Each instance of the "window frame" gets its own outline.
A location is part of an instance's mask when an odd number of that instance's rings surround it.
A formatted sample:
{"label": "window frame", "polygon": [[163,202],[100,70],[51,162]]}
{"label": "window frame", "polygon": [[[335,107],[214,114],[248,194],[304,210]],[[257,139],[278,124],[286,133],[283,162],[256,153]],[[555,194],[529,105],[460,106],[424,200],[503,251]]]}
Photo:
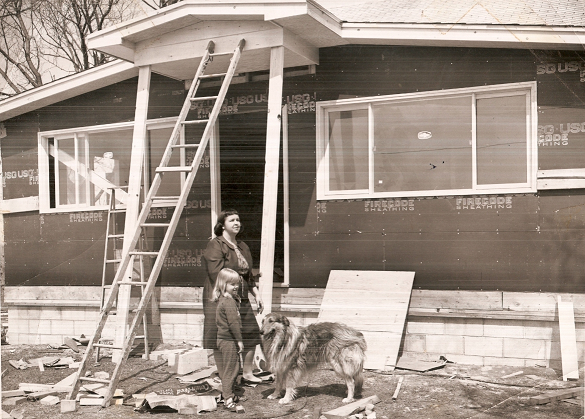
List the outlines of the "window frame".
{"label": "window frame", "polygon": [[[57,179],[55,179],[55,208],[50,207],[51,198],[50,183],[50,148],[56,146],[53,165],[56,174],[58,170],[58,155],[59,151],[58,144],[59,140],[83,138],[85,146],[85,163],[87,168],[89,156],[88,152],[90,139],[89,135],[93,133],[115,132],[134,128],[134,121],[120,123],[97,125],[58,130],[38,132],[38,156],[39,178],[39,213],[43,214],[50,213],[63,213],[97,211],[107,210],[109,205],[98,205],[92,206],[85,203],[80,205],[77,190],[79,186],[76,182],[76,204],[58,204],[59,188]],[[174,127],[178,117],[156,119],[148,120],[146,124],[147,131]],[[77,147],[78,142],[75,141],[75,157],[78,167],[80,163],[78,158]],[[181,164],[185,162],[185,153],[182,147],[180,156]],[[180,144],[184,143],[184,128],[180,133]],[[128,144],[128,154],[130,155],[132,147],[132,140]],[[89,199],[90,188],[86,187],[86,199]],[[148,170],[145,156],[145,163],[142,170]],[[125,204],[119,204],[118,208],[124,208]],[[49,145],[52,138],[54,145]]]}
{"label": "window frame", "polygon": [[[538,126],[537,97],[537,85],[535,81],[525,82],[411,93],[392,95],[364,97],[317,102],[316,113],[317,200],[336,200],[382,198],[424,197],[510,193],[533,193],[537,192]],[[375,147],[373,106],[388,103],[409,102],[437,98],[466,97],[470,96],[472,124],[472,185],[470,189],[462,189],[374,192],[374,155]],[[477,185],[477,120],[476,105],[478,99],[523,95],[526,97],[526,183],[520,183]],[[353,111],[367,109],[368,113],[368,189],[333,191],[329,189],[329,112]]]}

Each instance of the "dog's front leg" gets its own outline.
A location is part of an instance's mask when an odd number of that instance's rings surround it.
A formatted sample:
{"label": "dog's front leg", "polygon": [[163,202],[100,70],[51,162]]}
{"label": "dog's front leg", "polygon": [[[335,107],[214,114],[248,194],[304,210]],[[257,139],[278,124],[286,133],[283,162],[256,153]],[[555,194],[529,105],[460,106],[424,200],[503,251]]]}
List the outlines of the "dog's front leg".
{"label": "dog's front leg", "polygon": [[289,403],[294,400],[296,396],[296,392],[294,388],[292,387],[287,387],[286,390],[285,396],[280,400],[279,401],[280,404],[285,404]]}
{"label": "dog's front leg", "polygon": [[276,399],[281,397],[282,391],[282,384],[278,378],[279,377],[276,377],[275,384],[275,388],[274,392],[267,397],[269,399]]}

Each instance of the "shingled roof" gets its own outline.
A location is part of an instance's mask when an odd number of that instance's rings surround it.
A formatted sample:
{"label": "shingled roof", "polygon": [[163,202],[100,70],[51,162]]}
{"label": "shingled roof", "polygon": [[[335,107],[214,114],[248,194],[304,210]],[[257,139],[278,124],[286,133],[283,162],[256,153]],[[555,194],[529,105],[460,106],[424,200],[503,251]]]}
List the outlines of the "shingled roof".
{"label": "shingled roof", "polygon": [[585,26],[585,0],[383,0],[338,7],[329,7],[330,11],[341,20],[351,23],[381,23],[450,24],[526,25],[580,27]]}

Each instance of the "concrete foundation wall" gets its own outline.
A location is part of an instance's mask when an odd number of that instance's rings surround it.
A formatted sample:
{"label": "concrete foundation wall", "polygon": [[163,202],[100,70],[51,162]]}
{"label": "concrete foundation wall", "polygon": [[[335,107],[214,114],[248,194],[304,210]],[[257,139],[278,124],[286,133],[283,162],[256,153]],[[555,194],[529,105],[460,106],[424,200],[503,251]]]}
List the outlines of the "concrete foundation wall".
{"label": "concrete foundation wall", "polygon": [[[538,310],[526,311],[526,304],[516,304],[522,311],[502,310],[492,300],[493,296],[476,292],[467,296],[488,301],[489,309],[475,310],[464,309],[456,310],[445,308],[444,293],[438,305],[435,291],[413,290],[400,355],[421,360],[438,360],[441,355],[454,362],[479,365],[542,366],[561,369],[560,333],[556,309],[553,303],[546,305],[543,301],[553,301],[550,295],[532,294],[515,295],[514,299],[537,301]],[[92,336],[98,320],[99,300],[44,300],[16,299],[15,289],[7,291],[8,320],[8,343],[13,344],[45,344],[60,345],[65,337]],[[163,342],[172,343],[188,342],[195,345],[201,345],[203,329],[203,313],[200,301],[200,289],[190,290],[165,290],[159,294],[160,310],[157,317]],[[274,305],[274,311],[284,312],[296,325],[303,326],[317,321],[320,300],[312,303],[300,297],[301,304],[295,304],[294,290],[287,290],[274,293],[279,302]],[[580,367],[585,363],[585,318],[582,312],[585,308],[581,303],[582,295],[563,295],[563,301],[573,300],[575,307],[575,325]],[[113,338],[115,322],[113,318],[106,324],[102,337]],[[476,305],[458,292],[457,299],[460,305],[467,307]],[[82,290],[86,296],[92,294],[86,289]]]}

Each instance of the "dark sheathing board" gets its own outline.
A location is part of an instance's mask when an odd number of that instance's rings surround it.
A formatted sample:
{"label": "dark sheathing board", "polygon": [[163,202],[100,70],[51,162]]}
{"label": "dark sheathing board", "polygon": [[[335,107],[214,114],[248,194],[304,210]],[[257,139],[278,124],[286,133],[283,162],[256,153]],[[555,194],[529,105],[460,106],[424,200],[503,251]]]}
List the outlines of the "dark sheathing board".
{"label": "dark sheathing board", "polygon": [[[585,250],[585,195],[581,189],[541,191],[535,194],[495,194],[496,202],[482,200],[483,195],[413,198],[316,201],[316,135],[315,102],[349,97],[386,95],[530,81],[537,81],[539,132],[539,170],[582,168],[585,161],[585,62],[579,53],[567,51],[537,51],[496,49],[348,46],[322,49],[316,74],[285,78],[283,103],[288,105],[290,201],[290,276],[291,286],[324,288],[331,270],[399,270],[415,272],[414,287],[428,289],[584,292]],[[81,223],[74,214],[41,215],[33,213],[6,215],[6,285],[99,285],[106,220],[87,214]],[[222,188],[223,205],[240,210],[245,228],[241,236],[251,247],[258,265],[263,193],[263,174],[267,81],[232,85],[220,120]],[[8,137],[2,140],[3,170],[36,170],[36,132],[46,130],[133,120],[136,83],[135,79],[6,121]],[[185,286],[202,285],[204,274],[200,260],[210,232],[209,169],[200,171],[203,181],[194,190],[161,275],[162,285]],[[177,115],[184,96],[183,84],[154,75],[149,118]],[[17,174],[15,179],[6,179],[5,197],[36,196],[37,186]],[[282,268],[282,199],[280,191],[275,268]],[[162,210],[152,216],[163,220],[171,214]],[[196,117],[204,117],[204,109],[195,109]]]}

